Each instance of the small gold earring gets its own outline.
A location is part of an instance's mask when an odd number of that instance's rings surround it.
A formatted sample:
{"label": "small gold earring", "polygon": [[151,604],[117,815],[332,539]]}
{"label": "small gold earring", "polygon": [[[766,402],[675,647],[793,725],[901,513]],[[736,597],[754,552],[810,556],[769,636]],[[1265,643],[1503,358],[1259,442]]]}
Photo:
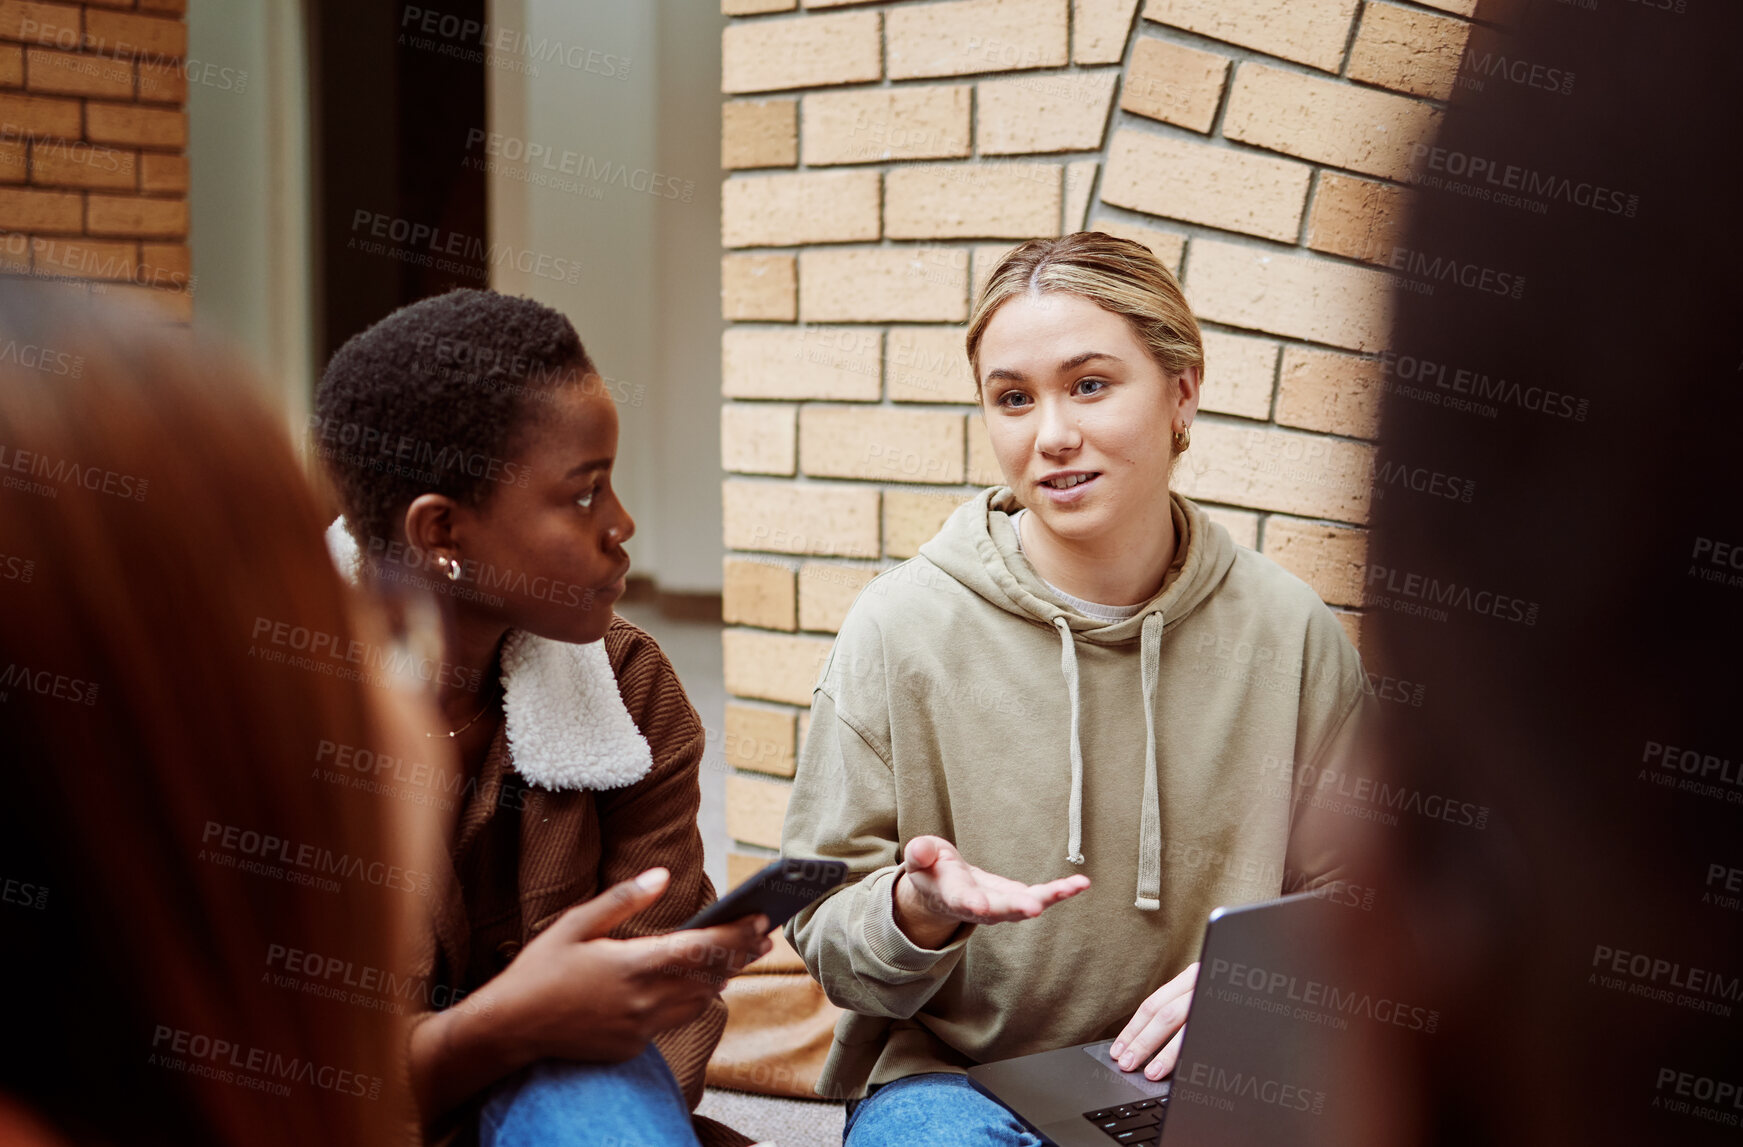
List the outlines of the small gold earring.
{"label": "small gold earring", "polygon": [[443,556],[438,559],[439,564],[445,569],[446,575],[450,581],[458,581],[461,573],[461,564],[458,559]]}
{"label": "small gold earring", "polygon": [[1191,436],[1189,426],[1184,425],[1173,433],[1173,442],[1176,452],[1183,452],[1190,446]]}

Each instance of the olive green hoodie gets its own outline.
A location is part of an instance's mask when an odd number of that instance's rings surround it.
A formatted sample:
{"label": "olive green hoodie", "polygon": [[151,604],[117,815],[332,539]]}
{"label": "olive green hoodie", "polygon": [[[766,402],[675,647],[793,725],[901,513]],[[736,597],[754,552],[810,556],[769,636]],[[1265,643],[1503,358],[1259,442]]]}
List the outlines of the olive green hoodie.
{"label": "olive green hoodie", "polygon": [[[1109,625],[1066,606],[1022,556],[1009,514],[1018,507],[1009,488],[995,488],[959,508],[918,557],[875,578],[855,601],[820,676],[785,824],[783,854],[846,860],[851,882],[795,917],[785,933],[843,1015],[817,1091],[834,1097],[862,1096],[866,1085],[1115,1036],[1146,996],[1196,958],[1207,916],[1217,905],[1254,902],[1338,877],[1335,834],[1302,823],[1310,794],[1300,782],[1352,748],[1365,683],[1358,656],[1336,619],[1306,584],[1232,539],[1186,498],[1171,498],[1181,560],[1137,616]],[[903,844],[924,833],[950,839],[972,865],[1030,884],[1085,872],[1092,888],[1029,921],[963,928],[943,950],[920,949],[894,923],[891,898]]]}

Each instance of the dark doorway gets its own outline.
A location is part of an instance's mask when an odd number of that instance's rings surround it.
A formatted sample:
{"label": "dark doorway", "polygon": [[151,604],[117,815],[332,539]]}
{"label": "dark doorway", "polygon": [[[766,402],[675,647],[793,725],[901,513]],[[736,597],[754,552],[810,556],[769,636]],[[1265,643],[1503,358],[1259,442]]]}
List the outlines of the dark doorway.
{"label": "dark doorway", "polygon": [[484,171],[468,162],[468,138],[486,127],[484,0],[425,0],[418,4],[377,0],[316,0],[310,6],[310,46],[315,199],[315,344],[321,367],[345,340],[402,305],[461,286],[484,287],[489,282],[487,193]]}

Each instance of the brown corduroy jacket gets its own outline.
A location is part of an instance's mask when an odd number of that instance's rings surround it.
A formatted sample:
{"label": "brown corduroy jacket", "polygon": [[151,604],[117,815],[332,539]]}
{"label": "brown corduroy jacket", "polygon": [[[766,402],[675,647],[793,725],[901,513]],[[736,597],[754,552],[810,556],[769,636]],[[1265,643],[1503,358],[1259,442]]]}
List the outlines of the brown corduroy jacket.
{"label": "brown corduroy jacket", "polygon": [[[655,865],[671,871],[669,889],[655,905],[614,930],[611,936],[625,938],[669,932],[716,898],[703,868],[703,847],[697,822],[705,731],[665,655],[648,634],[621,618],[613,621],[603,641],[627,711],[649,744],[653,763],[648,775],[632,785],[608,791],[553,791],[532,787],[515,773],[505,725],[499,729],[480,774],[461,809],[450,849],[455,878],[435,913],[432,979],[461,999],[502,971],[520,950],[567,909]],[[703,1096],[705,1068],[726,1023],[726,1006],[716,999],[697,1020],[661,1034],[655,1040],[693,1109]],[[706,1118],[694,1116],[697,1133],[705,1147],[739,1147],[751,1140]],[[476,1123],[476,1104],[462,1122],[464,1139]]]}

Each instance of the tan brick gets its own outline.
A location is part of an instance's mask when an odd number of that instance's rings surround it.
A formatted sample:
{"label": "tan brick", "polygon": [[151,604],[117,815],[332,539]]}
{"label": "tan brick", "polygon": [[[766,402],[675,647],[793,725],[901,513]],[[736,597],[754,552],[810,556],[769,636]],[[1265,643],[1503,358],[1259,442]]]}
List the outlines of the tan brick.
{"label": "tan brick", "polygon": [[875,239],[879,237],[879,175],[875,170],[767,175],[727,179],[722,188],[722,242],[728,247],[793,245]]}
{"label": "tan brick", "polygon": [[[1476,14],[1478,0],[1419,0],[1424,6],[1431,7],[1463,16],[1470,17]],[[1491,7],[1501,8],[1506,6],[1497,4]]]}
{"label": "tan brick", "polygon": [[31,46],[27,51],[28,87],[32,92],[101,97],[131,97],[134,89],[133,64],[129,61],[75,52],[64,52]]}
{"label": "tan brick", "polygon": [[972,252],[972,278],[971,295],[978,300],[992,274],[1004,257],[1016,248],[1017,244],[999,244],[997,245],[977,245]]}
{"label": "tan brick", "polygon": [[808,707],[819,672],[831,646],[830,638],[782,634],[751,630],[729,629],[723,632],[724,675],[727,691],[736,696],[780,702]]}
{"label": "tan brick", "polygon": [[883,71],[880,38],[880,15],[875,12],[848,12],[729,24],[722,34],[722,91],[731,94],[822,86],[880,79]]}
{"label": "tan brick", "polygon": [[169,238],[185,236],[188,232],[188,202],[183,197],[174,199],[101,195],[92,193],[88,198],[86,213],[86,231],[92,235],[109,236],[132,236],[148,238]]}
{"label": "tan brick", "polygon": [[78,138],[82,131],[81,104],[76,100],[0,93],[0,139],[15,139],[21,136],[38,138],[47,137]]}
{"label": "tan brick", "polygon": [[24,83],[24,48],[18,45],[0,45],[0,87],[21,87]]}
{"label": "tan brick", "polygon": [[1217,331],[1202,331],[1206,361],[1203,391],[1200,404],[1203,410],[1262,420],[1269,418],[1280,344],[1270,340],[1229,334]]}
{"label": "tan brick", "polygon": [[722,466],[726,471],[791,476],[795,473],[796,445],[796,406],[784,403],[730,403],[723,407],[721,415],[721,448]]}
{"label": "tan brick", "polygon": [[961,322],[967,318],[968,253],[959,248],[905,247],[851,250],[807,250],[800,253],[800,319],[806,322],[830,321]]}
{"label": "tan brick", "polygon": [[31,179],[34,184],[119,189],[133,189],[137,184],[138,156],[136,152],[80,142],[55,139],[31,143]]}
{"label": "tan brick", "polygon": [[186,156],[155,153],[142,153],[140,160],[140,189],[147,192],[186,192],[189,186],[189,164]]}
{"label": "tan brick", "polygon": [[894,7],[886,13],[886,39],[889,78],[901,79],[994,72],[1060,66],[1068,62],[1068,0],[950,0],[946,2]]}
{"label": "tan brick", "polygon": [[1309,214],[1307,244],[1311,249],[1366,261],[1385,262],[1399,240],[1412,193],[1396,186],[1327,172],[1322,172]]}
{"label": "tan brick", "polygon": [[[9,274],[28,274],[31,270],[32,242],[31,237],[23,233],[0,230],[0,273]],[[57,288],[65,285],[51,282],[43,285]],[[75,288],[82,288],[84,284],[74,284]]]}
{"label": "tan brick", "polygon": [[935,535],[952,512],[972,496],[905,490],[890,490],[885,493],[883,507],[884,556],[905,559],[915,556],[921,546]]}
{"label": "tan brick", "polygon": [[1145,18],[1334,73],[1339,69],[1358,4],[1357,0],[1147,0],[1143,12]]}
{"label": "tan brick", "polygon": [[1308,165],[1195,141],[1162,136],[1128,128],[1115,134],[1100,195],[1104,202],[1152,214],[1293,243],[1299,231],[1311,173]]}
{"label": "tan brick", "polygon": [[1185,249],[1187,236],[1181,233],[1165,231],[1133,224],[1107,217],[1101,217],[1091,223],[1089,228],[1115,237],[1128,239],[1149,248],[1170,271],[1178,274]]}
{"label": "tan brick", "polygon": [[1257,538],[1260,515],[1254,512],[1213,506],[1201,506],[1208,518],[1222,526],[1230,535],[1235,544],[1251,549],[1257,549]]}
{"label": "tan brick", "polygon": [[796,261],[792,255],[768,254],[729,254],[722,257],[721,269],[722,293],[722,317],[728,320],[793,321],[797,315],[796,286]]}
{"label": "tan brick", "polygon": [[980,155],[1006,155],[1100,149],[1118,74],[1117,69],[1095,72],[1030,76],[981,81],[976,88],[976,138]]}
{"label": "tan brick", "polygon": [[1324,80],[1246,62],[1237,69],[1222,128],[1228,138],[1320,163],[1401,181],[1409,176],[1412,148],[1431,139],[1439,123],[1439,111],[1420,101],[1331,80]]}
{"label": "tan brick", "polygon": [[1361,605],[1368,536],[1365,530],[1325,525],[1282,515],[1272,515],[1266,522],[1263,552],[1278,564],[1310,585],[1328,605]]}
{"label": "tan brick", "polygon": [[137,244],[104,240],[77,239],[32,238],[32,262],[36,272],[85,278],[113,280],[131,280],[136,272],[138,254]]}
{"label": "tan brick", "polygon": [[83,228],[83,197],[76,192],[19,189],[0,189],[0,227],[8,231],[43,233],[71,232],[77,235]]}
{"label": "tan brick", "polygon": [[1378,436],[1383,380],[1378,360],[1293,346],[1284,350],[1276,418],[1280,424],[1351,437],[1372,439]]}
{"label": "tan brick", "polygon": [[960,326],[900,326],[889,329],[886,345],[887,392],[892,401],[966,403],[977,403],[974,381],[967,360],[964,342],[965,330]]}
{"label": "tan brick", "polygon": [[765,560],[746,560],[729,556],[723,562],[722,619],[726,625],[746,625],[791,632],[795,627],[796,609],[795,576],[792,568]]}
{"label": "tan brick", "polygon": [[1376,350],[1385,342],[1390,318],[1390,277],[1384,272],[1317,258],[1279,254],[1253,247],[1199,238],[1193,244],[1184,284],[1193,312],[1207,321],[1356,350]]}
{"label": "tan brick", "polygon": [[876,331],[850,327],[763,328],[740,327],[727,329],[722,338],[722,391],[728,397],[751,399],[829,399],[841,401],[877,401],[881,391],[881,340]]}
{"label": "tan brick", "polygon": [[723,483],[723,516],[725,544],[733,549],[827,556],[872,558],[878,556],[880,491],[876,487],[728,480]]}
{"label": "tan brick", "polygon": [[86,12],[85,21],[86,42],[103,52],[119,56],[141,55],[155,59],[179,59],[186,53],[187,29],[183,20],[158,16],[99,11],[94,9]]}
{"label": "tan brick", "polygon": [[[726,857],[727,867],[727,883],[722,892],[730,890],[752,877],[772,860],[774,854],[766,853],[755,854],[729,850]],[[772,934],[778,937],[781,933],[778,929]],[[729,5],[735,0],[722,0]],[[797,0],[787,0],[790,5]]]}
{"label": "tan brick", "polygon": [[993,449],[986,425],[985,417],[970,414],[967,418],[968,464],[967,483],[981,487],[1005,485],[1005,479]]}
{"label": "tan brick", "polygon": [[1171,485],[1187,497],[1229,505],[1346,522],[1364,523],[1368,515],[1370,471],[1373,447],[1314,435],[1256,426],[1227,424],[1201,419],[1194,424],[1192,447],[1176,461]]}
{"label": "tan brick", "polygon": [[797,6],[797,0],[721,0],[721,10],[723,15],[734,16],[751,15],[794,10]]}
{"label": "tan brick", "polygon": [[170,103],[180,105],[187,102],[187,77],[180,67],[174,64],[149,62],[141,59],[138,63],[138,97],[141,101]]}
{"label": "tan brick", "polygon": [[[187,0],[139,0],[138,6],[141,11],[153,11],[180,15],[185,14]],[[126,7],[125,3],[120,3],[115,6]]]}
{"label": "tan brick", "polygon": [[1061,234],[1070,234],[1084,229],[1096,176],[1100,166],[1097,160],[1081,160],[1068,163],[1065,170],[1064,205],[1064,219]]}
{"label": "tan brick", "polygon": [[964,453],[961,416],[955,413],[899,408],[807,405],[799,413],[799,458],[801,470],[809,476],[934,484],[959,484],[963,481]]}
{"label": "tan brick", "polygon": [[798,579],[799,607],[799,629],[811,631],[838,632],[851,606],[861,591],[880,571],[875,567],[842,565],[831,563],[805,563],[800,569]]}
{"label": "tan brick", "polygon": [[884,225],[886,236],[897,239],[942,238],[1025,238],[1057,236],[1062,212],[1061,166],[1047,163],[969,163],[904,166],[890,171],[885,178]]}
{"label": "tan brick", "polygon": [[1212,128],[1230,68],[1230,60],[1224,56],[1147,36],[1138,40],[1122,87],[1120,105],[1123,110],[1205,133]]}
{"label": "tan brick", "polygon": [[1461,20],[1384,3],[1368,3],[1365,7],[1346,73],[1348,78],[1431,99],[1450,99],[1471,25]]}
{"label": "tan brick", "polygon": [[726,705],[723,750],[725,760],[730,766],[791,777],[795,770],[796,727],[795,714],[792,710],[763,708],[729,701]]}
{"label": "tan brick", "polygon": [[141,244],[139,266],[136,281],[152,286],[183,291],[189,290],[191,271],[191,250],[185,243],[154,243],[146,242]]}
{"label": "tan brick", "polygon": [[1073,0],[1072,23],[1073,32],[1072,59],[1076,64],[1101,64],[1121,62],[1137,6],[1137,0]]}
{"label": "tan brick", "polygon": [[804,96],[802,151],[806,165],[850,164],[899,160],[963,157],[970,153],[970,88],[966,85],[938,85],[815,93]]}
{"label": "tan brick", "polygon": [[141,265],[160,268],[166,272],[185,275],[191,272],[191,249],[184,243],[141,243]]}
{"label": "tan brick", "polygon": [[731,774],[726,779],[725,815],[728,835],[734,839],[769,848],[779,848],[786,809],[791,791],[790,785]]}
{"label": "tan brick", "polygon": [[4,139],[0,137],[0,183],[13,183],[25,181],[28,173],[28,143],[21,138]]}
{"label": "tan brick", "polygon": [[793,99],[731,100],[722,104],[721,167],[727,169],[794,166],[797,160],[797,117],[798,101]]}
{"label": "tan brick", "polygon": [[41,46],[72,49],[80,46],[82,31],[82,7],[77,5],[35,2],[31,0],[0,0],[0,39],[20,41]]}

